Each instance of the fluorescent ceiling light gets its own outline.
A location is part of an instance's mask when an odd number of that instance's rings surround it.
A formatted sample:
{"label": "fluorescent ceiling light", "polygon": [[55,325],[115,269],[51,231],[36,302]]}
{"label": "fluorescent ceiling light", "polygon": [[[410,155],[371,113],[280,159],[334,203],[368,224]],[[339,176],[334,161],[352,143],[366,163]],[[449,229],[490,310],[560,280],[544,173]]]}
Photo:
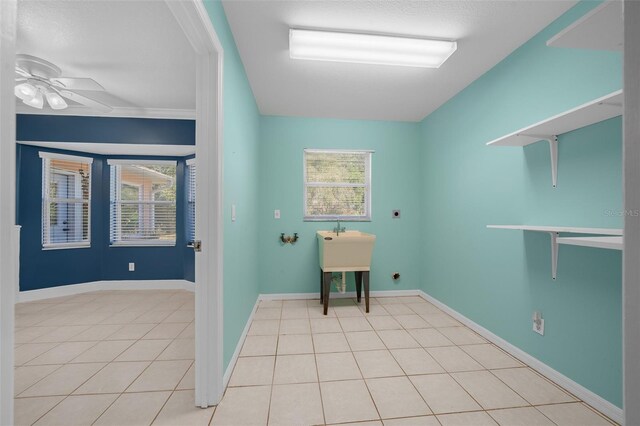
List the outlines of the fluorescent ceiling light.
{"label": "fluorescent ceiling light", "polygon": [[377,35],[294,29],[290,29],[289,39],[290,45],[290,58],[299,59],[389,65],[429,68],[438,68],[457,50],[457,42],[451,41]]}

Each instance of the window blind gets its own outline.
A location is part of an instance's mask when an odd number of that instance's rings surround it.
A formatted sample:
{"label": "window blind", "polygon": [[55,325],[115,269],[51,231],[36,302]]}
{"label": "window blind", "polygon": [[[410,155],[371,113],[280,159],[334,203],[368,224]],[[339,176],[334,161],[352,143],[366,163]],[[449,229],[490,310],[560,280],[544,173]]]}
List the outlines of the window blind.
{"label": "window blind", "polygon": [[305,180],[304,184],[305,220],[315,220],[343,219],[350,220],[370,220],[370,167],[371,151],[339,151],[317,150],[305,150],[304,159]]}
{"label": "window blind", "polygon": [[107,160],[110,167],[110,200],[111,204],[110,225],[110,237],[112,245],[176,245],[176,161],[147,161]]}
{"label": "window blind", "polygon": [[188,217],[187,238],[189,243],[193,243],[196,237],[195,233],[196,205],[196,165],[195,160],[187,160],[188,180]]}
{"label": "window blind", "polygon": [[42,164],[42,244],[44,248],[84,247],[90,245],[91,171],[92,158],[72,156],[41,152]]}

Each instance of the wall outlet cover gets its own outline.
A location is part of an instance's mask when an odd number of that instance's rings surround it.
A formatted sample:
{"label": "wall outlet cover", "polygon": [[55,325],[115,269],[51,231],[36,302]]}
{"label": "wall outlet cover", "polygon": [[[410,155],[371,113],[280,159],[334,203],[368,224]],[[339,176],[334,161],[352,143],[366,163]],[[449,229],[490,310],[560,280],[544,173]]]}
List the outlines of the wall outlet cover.
{"label": "wall outlet cover", "polygon": [[281,214],[279,209],[275,209],[277,210],[274,210],[274,219],[279,219],[281,218]]}
{"label": "wall outlet cover", "polygon": [[132,262],[128,264],[128,270],[131,272],[135,271],[135,263]]}
{"label": "wall outlet cover", "polygon": [[544,319],[539,319],[539,322],[533,321],[533,331],[541,335],[544,335]]}

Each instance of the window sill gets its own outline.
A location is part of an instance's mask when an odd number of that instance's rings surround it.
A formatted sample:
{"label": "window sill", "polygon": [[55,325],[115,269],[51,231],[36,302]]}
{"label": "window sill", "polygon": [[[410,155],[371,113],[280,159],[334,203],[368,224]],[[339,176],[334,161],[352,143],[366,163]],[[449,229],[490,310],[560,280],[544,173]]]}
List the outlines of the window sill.
{"label": "window sill", "polygon": [[352,217],[304,217],[303,220],[305,222],[334,222],[338,221],[343,222],[370,222],[372,221],[370,217],[356,217],[358,218]]}
{"label": "window sill", "polygon": [[155,242],[151,243],[137,242],[119,242],[117,243],[110,243],[110,247],[116,248],[127,247],[176,247],[176,242],[165,243],[161,243]]}
{"label": "window sill", "polygon": [[42,250],[44,251],[57,250],[78,249],[84,249],[91,248],[90,242],[86,244],[82,244],[64,245],[48,245],[42,246]]}

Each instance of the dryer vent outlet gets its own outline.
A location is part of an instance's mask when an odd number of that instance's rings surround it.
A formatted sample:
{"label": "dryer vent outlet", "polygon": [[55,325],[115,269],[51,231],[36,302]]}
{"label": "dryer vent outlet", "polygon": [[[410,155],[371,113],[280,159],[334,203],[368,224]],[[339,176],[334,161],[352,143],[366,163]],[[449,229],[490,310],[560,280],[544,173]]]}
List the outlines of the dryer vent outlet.
{"label": "dryer vent outlet", "polygon": [[395,281],[400,279],[400,273],[398,272],[394,272],[392,275],[392,279]]}

